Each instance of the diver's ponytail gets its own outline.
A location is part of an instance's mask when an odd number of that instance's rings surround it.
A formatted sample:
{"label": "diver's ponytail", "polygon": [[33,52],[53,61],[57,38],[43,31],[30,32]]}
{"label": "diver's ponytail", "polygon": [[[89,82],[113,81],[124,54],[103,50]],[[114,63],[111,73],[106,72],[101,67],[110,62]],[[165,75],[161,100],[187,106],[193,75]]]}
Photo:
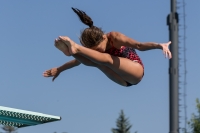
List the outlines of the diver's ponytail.
{"label": "diver's ponytail", "polygon": [[91,18],[83,11],[79,10],[80,9],[74,8],[72,6],[72,9],[79,17],[81,21],[85,24],[90,27],[93,27],[93,22]]}

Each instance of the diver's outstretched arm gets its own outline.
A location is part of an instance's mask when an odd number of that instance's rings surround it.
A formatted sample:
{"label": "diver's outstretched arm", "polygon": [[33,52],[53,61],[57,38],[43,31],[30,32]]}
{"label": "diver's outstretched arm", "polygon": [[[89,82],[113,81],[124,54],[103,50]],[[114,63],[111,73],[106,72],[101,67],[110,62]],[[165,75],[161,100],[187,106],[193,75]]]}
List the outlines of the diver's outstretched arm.
{"label": "diver's outstretched arm", "polygon": [[62,72],[68,69],[72,68],[81,64],[78,60],[74,59],[75,60],[72,60],[68,62],[57,68],[59,72]]}
{"label": "diver's outstretched arm", "polygon": [[81,64],[78,60],[74,59],[75,60],[72,60],[66,63],[59,67],[52,68],[48,70],[46,70],[43,74],[44,77],[53,77],[52,80],[53,81],[58,77],[60,73],[68,69],[72,68]]}
{"label": "diver's outstretched arm", "polygon": [[132,47],[132,48],[142,51],[157,49],[161,49],[165,55],[166,57],[171,58],[172,58],[172,56],[170,50],[168,48],[171,43],[171,41],[170,41],[166,43],[162,43],[148,42],[142,43],[135,40],[126,36],[119,32],[110,32],[110,37],[113,42],[113,44],[116,48],[120,48],[122,46]]}

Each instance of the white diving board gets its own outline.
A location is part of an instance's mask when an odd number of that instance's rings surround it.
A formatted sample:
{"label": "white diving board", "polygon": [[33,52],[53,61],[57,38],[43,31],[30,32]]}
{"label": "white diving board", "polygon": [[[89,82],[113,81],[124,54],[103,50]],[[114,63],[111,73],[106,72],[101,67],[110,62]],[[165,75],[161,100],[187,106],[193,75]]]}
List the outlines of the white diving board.
{"label": "white diving board", "polygon": [[23,127],[32,126],[40,124],[42,124],[50,122],[62,120],[60,116],[55,116],[41,113],[29,111],[17,109],[11,108],[0,106],[0,124],[8,126],[18,127],[19,128]]}

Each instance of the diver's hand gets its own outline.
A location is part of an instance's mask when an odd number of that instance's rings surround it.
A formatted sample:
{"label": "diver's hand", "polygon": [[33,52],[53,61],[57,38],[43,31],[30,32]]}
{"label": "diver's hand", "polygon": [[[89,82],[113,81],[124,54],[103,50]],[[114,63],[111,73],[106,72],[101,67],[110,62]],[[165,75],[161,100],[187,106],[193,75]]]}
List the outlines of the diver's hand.
{"label": "diver's hand", "polygon": [[44,77],[53,77],[52,80],[53,81],[59,76],[60,72],[58,69],[59,68],[53,68],[49,70],[46,70],[43,74]]}
{"label": "diver's hand", "polygon": [[166,43],[162,43],[160,44],[162,48],[163,52],[163,53],[167,59],[168,58],[171,59],[172,57],[172,55],[169,49],[169,45],[171,44],[171,41],[170,41]]}

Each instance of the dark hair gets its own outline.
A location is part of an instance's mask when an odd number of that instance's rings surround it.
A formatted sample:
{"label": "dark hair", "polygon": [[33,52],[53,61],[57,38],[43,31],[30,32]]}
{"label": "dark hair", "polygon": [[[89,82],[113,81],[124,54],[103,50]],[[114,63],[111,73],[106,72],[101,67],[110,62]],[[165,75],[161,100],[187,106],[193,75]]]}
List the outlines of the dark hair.
{"label": "dark hair", "polygon": [[93,22],[91,18],[84,12],[76,8],[71,7],[73,8],[72,9],[79,17],[81,21],[82,22],[86,25],[90,27],[85,29],[81,32],[80,41],[83,46],[84,46],[89,48],[95,46],[99,44],[103,39],[104,32],[99,28],[93,25]]}

